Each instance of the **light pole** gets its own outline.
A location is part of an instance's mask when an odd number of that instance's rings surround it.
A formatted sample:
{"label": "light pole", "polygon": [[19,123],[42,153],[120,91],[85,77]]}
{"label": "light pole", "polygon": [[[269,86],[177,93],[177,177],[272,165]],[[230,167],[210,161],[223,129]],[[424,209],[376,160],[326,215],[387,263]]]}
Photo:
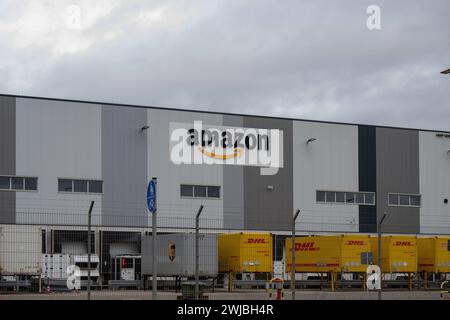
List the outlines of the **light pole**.
{"label": "light pole", "polygon": [[382,255],[381,248],[381,234],[382,234],[381,230],[382,224],[384,220],[388,214],[387,212],[384,212],[383,216],[381,218],[378,223],[377,229],[378,233],[378,265],[380,269],[380,278],[379,280],[380,284],[380,288],[378,291],[378,300],[381,300],[382,292],[382,262],[381,253]]}

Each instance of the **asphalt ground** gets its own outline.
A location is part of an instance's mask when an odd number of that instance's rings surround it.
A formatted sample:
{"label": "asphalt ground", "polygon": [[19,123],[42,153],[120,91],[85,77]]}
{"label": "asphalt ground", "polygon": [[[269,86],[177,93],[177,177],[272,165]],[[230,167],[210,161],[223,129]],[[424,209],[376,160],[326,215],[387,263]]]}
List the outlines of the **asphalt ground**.
{"label": "asphalt ground", "polygon": [[[337,291],[333,292],[329,291],[311,290],[298,290],[296,293],[296,300],[377,300],[378,296],[377,292],[358,291]],[[0,293],[0,300],[87,300],[87,295],[86,291],[80,292],[66,292],[32,293],[22,292],[16,293]],[[103,290],[101,291],[91,291],[91,300],[152,300],[152,292],[139,290]],[[264,290],[238,290],[233,292],[209,292],[205,293],[209,300],[270,300],[268,293]],[[389,290],[382,293],[382,300],[442,300],[439,290],[422,291],[409,291],[405,290],[399,291],[393,291]],[[180,293],[159,291],[157,295],[157,299],[164,300],[176,300]],[[284,300],[291,300],[291,292],[287,289],[284,293]],[[450,294],[446,294],[444,299],[450,299]]]}

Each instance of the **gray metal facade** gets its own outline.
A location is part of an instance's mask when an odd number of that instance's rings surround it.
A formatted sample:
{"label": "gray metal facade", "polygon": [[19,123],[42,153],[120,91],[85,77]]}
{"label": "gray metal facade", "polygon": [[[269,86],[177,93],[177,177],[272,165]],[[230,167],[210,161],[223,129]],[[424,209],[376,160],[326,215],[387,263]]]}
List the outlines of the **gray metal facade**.
{"label": "gray metal facade", "polygon": [[[92,197],[96,199],[95,224],[104,226],[145,227],[150,225],[145,199],[147,182],[154,176],[158,176],[159,227],[176,229],[192,228],[195,213],[201,203],[205,206],[201,221],[201,228],[237,230],[290,231],[293,212],[298,208],[308,212],[299,218],[302,231],[375,232],[376,221],[385,212],[389,213],[382,231],[393,233],[431,233],[435,230],[450,234],[450,206],[442,200],[450,197],[450,157],[447,151],[450,147],[450,140],[436,131],[381,127],[287,119],[129,106],[39,98],[0,95],[0,175],[38,176],[38,191],[26,194],[22,191],[0,191],[0,223],[27,223],[28,216],[33,218],[32,223],[80,225],[84,223],[86,210]],[[215,126],[274,129],[283,130],[283,167],[274,175],[260,175],[260,167],[229,165],[174,165],[169,158],[169,128],[171,123],[192,123],[197,120]],[[316,190],[376,192],[376,206],[347,204],[329,204],[316,201]],[[103,193],[94,195],[58,193],[57,181],[59,177],[103,180]],[[180,184],[221,186],[220,199],[187,199],[180,196]],[[388,193],[418,194],[422,196],[422,207],[401,207],[389,206],[387,200]],[[80,219],[61,219],[60,212],[80,215]],[[439,189],[428,177],[435,172],[439,180]],[[47,211],[34,214],[32,209],[44,207]],[[19,212],[29,210],[28,214],[18,220]],[[306,141],[312,137],[317,139],[309,145]],[[148,125],[147,131],[140,129]]]}

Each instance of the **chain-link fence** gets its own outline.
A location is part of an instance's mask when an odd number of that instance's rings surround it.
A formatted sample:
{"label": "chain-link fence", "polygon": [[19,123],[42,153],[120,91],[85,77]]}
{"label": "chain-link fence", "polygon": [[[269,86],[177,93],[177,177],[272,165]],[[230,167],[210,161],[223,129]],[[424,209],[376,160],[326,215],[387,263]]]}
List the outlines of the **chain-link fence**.
{"label": "chain-link fence", "polygon": [[[448,216],[428,214],[429,219],[420,224],[428,233],[395,234],[383,229],[383,225],[361,224],[357,212],[302,210],[292,228],[281,230],[271,229],[272,221],[258,221],[258,225],[266,225],[265,229],[254,229],[250,220],[227,218],[225,212],[206,204],[196,223],[197,207],[173,208],[170,204],[158,203],[157,235],[152,234],[151,217],[143,207],[137,215],[102,212],[94,206],[89,233],[87,202],[71,204],[62,210],[17,210],[18,222],[0,224],[0,298],[65,299],[153,299],[155,291],[157,299],[272,299],[291,297],[292,290],[353,291],[365,292],[371,284],[367,270],[370,265],[381,265],[382,290],[411,290],[436,289],[450,276],[450,221]],[[371,228],[376,232],[364,233],[359,230]],[[378,244],[377,229],[384,235]],[[156,273],[157,287],[153,285],[153,278]],[[156,238],[155,253],[153,244]],[[391,223],[390,228],[397,227]]]}

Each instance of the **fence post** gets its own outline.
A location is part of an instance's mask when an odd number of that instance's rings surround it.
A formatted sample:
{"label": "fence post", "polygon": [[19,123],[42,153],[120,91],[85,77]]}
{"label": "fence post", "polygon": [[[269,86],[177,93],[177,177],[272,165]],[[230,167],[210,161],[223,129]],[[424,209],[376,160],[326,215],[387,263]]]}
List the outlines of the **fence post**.
{"label": "fence post", "polygon": [[296,253],[295,246],[295,239],[296,227],[295,229],[296,220],[300,212],[298,208],[293,218],[292,225],[292,255],[291,274],[291,284],[292,296],[292,300],[295,300],[295,276],[296,272],[295,251]]}
{"label": "fence post", "polygon": [[94,201],[91,201],[91,202],[88,214],[88,263],[88,274],[87,293],[87,299],[90,300],[91,298],[91,222],[92,212],[94,204]]}
{"label": "fence post", "polygon": [[196,230],[195,241],[195,299],[198,300],[199,298],[199,218],[204,206],[202,205],[201,205],[196,215],[195,226]]}

